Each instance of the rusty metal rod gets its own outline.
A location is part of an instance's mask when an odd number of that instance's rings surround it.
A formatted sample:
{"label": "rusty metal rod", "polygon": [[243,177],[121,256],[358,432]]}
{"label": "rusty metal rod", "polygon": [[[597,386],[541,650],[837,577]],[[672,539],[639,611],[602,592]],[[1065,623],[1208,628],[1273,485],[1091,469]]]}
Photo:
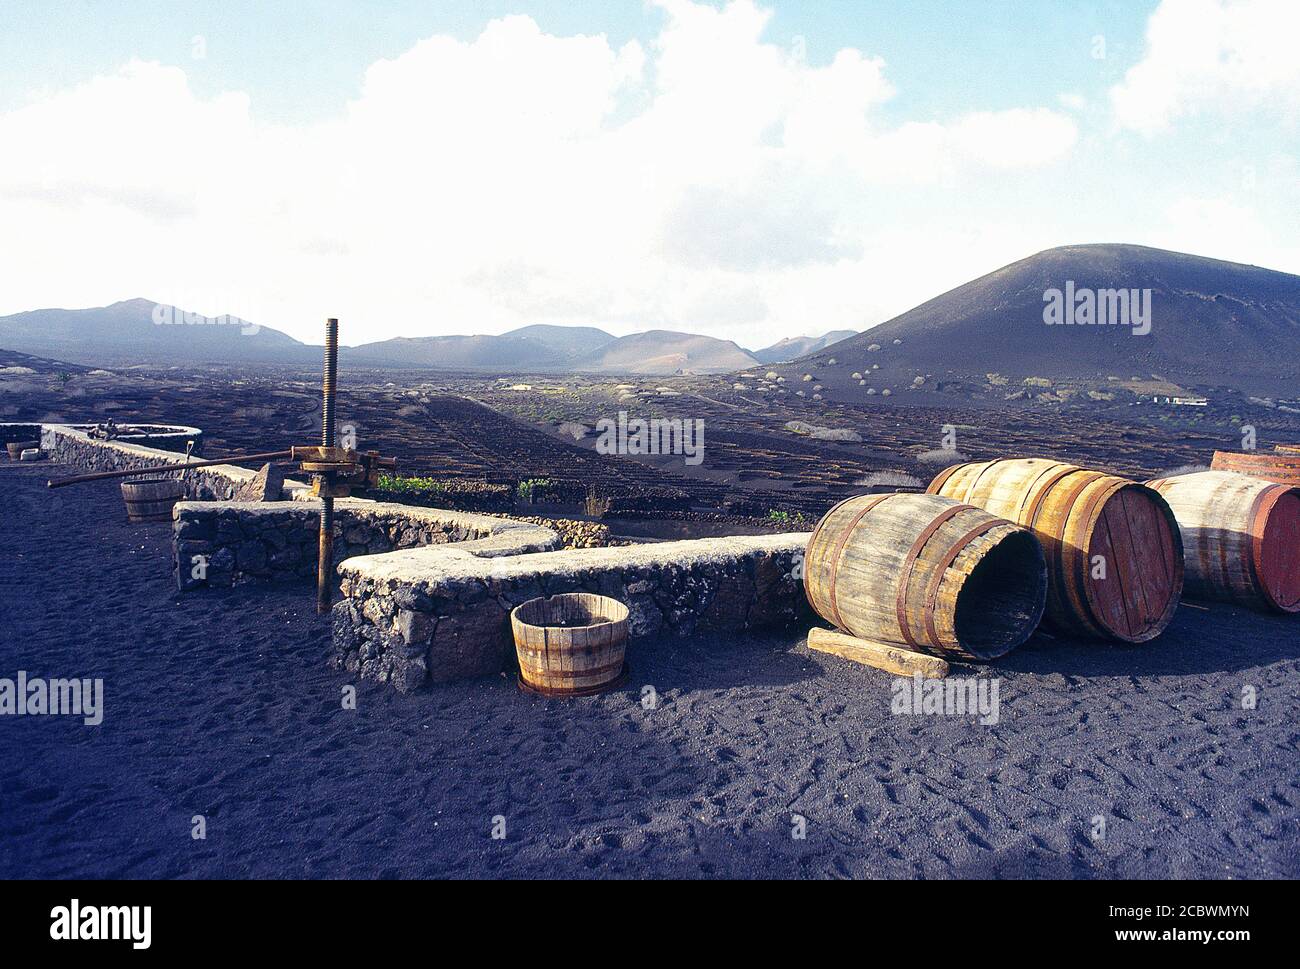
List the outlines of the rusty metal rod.
{"label": "rusty metal rod", "polygon": [[[317,603],[317,614],[326,614],[330,612],[332,593],[332,577],[334,502],[332,494],[322,494],[322,504],[320,516]],[[335,445],[335,397],[338,349],[338,319],[329,317],[326,324],[326,334],[323,378],[322,447],[329,448]],[[326,473],[319,476],[323,483],[331,483],[332,475]]]}
{"label": "rusty metal rod", "polygon": [[47,488],[57,488],[79,483],[138,475],[144,475],[186,470],[219,465],[236,464],[253,461],[262,462],[292,458],[292,450],[244,455],[232,455],[227,457],[163,466],[92,473],[47,481]]}
{"label": "rusty metal rod", "polygon": [[323,378],[322,446],[327,448],[335,446],[335,397],[338,351],[338,320],[334,318],[327,319]]}
{"label": "rusty metal rod", "polygon": [[323,496],[320,519],[317,602],[317,614],[327,614],[331,611],[332,588],[332,574],[334,510],[334,499],[330,496]]}

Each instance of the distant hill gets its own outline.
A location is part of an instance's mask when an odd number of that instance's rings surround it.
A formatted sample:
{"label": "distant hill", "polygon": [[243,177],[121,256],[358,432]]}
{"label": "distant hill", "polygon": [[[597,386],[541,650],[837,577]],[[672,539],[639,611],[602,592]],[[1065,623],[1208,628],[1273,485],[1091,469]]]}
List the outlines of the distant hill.
{"label": "distant hill", "polygon": [[209,318],[166,307],[145,299],[131,299],[95,309],[39,309],[0,318],[0,347],[90,366],[108,366],[141,363],[301,363],[317,360],[321,353],[277,330],[229,317]]}
{"label": "distant hill", "polygon": [[505,337],[532,340],[568,357],[576,357],[588,354],[616,339],[613,335],[594,327],[535,324],[516,329],[502,335]]}
{"label": "distant hill", "polygon": [[[837,396],[863,393],[848,374],[878,366],[870,375],[869,386],[899,388],[919,377],[974,377],[995,373],[1014,378],[1162,377],[1175,383],[1233,387],[1248,392],[1295,394],[1300,388],[1300,276],[1236,263],[1134,245],[1102,244],[1061,247],[1038,253],[943,294],[883,324],[797,361],[798,368],[845,378],[823,381]],[[1068,280],[1080,290],[1150,290],[1150,333],[1138,336],[1133,325],[1048,325],[1044,322],[1045,292],[1066,287]]]}
{"label": "distant hill", "polygon": [[613,335],[594,327],[533,324],[498,336],[482,335],[462,335],[396,338],[341,350],[342,359],[364,365],[378,366],[511,371],[544,371],[565,370],[572,361],[614,341]]}
{"label": "distant hill", "polygon": [[772,345],[753,352],[753,356],[760,362],[766,364],[792,361],[800,357],[817,352],[841,341],[857,335],[858,331],[852,330],[835,330],[818,337],[803,336],[783,339]]}
{"label": "distant hill", "polygon": [[[866,332],[784,340],[753,355],[730,341],[660,329],[617,338],[596,327],[527,326],[500,336],[444,336],[395,339],[342,349],[342,365],[517,372],[573,372],[656,375],[725,373],[765,366],[816,373],[827,398],[855,398],[872,388],[901,390],[921,379],[923,389],[939,388],[946,381],[986,384],[988,374],[1002,375],[1013,389],[1027,378],[1161,378],[1181,385],[1228,386],[1250,393],[1293,397],[1300,386],[1300,276],[1220,260],[1131,245],[1103,244],[1062,247],[1041,252],[960,286]],[[280,364],[319,368],[321,351],[270,327],[157,311],[154,301],[133,299],[94,309],[42,309],[0,318],[0,348],[93,367],[117,367],[133,364]],[[1072,291],[1150,291],[1150,333],[1136,336],[1135,326],[1046,325],[1044,293]],[[768,362],[798,351],[802,340],[822,344],[789,364]]]}
{"label": "distant hill", "polygon": [[[232,318],[210,318],[164,307],[142,297],[89,309],[42,309],[0,318],[0,348],[97,367],[149,364],[168,365],[203,364],[243,365],[274,364],[319,368],[322,348],[304,344],[275,329]],[[342,366],[522,372],[592,372],[657,374],[722,372],[754,366],[758,361],[732,343],[692,334],[652,331],[618,339],[600,328],[535,324],[500,335],[460,335],[399,338],[340,348]]]}
{"label": "distant hill", "polygon": [[84,373],[91,368],[60,361],[52,360],[5,349],[0,349],[0,376],[25,376],[27,372],[37,375],[56,375],[60,373]]}
{"label": "distant hill", "polygon": [[654,375],[725,373],[761,365],[758,360],[733,342],[699,335],[662,330],[653,330],[616,339],[592,353],[572,361],[573,371]]}
{"label": "distant hill", "polygon": [[340,349],[341,366],[352,364],[377,367],[450,369],[455,370],[544,371],[563,369],[573,355],[536,339],[513,336],[467,335],[404,337]]}
{"label": "distant hill", "polygon": [[342,362],[370,366],[419,367],[516,372],[574,372],[667,375],[678,373],[719,373],[754,366],[758,361],[733,343],[699,335],[657,330],[617,338],[597,328],[533,325],[498,336],[454,336],[399,338],[343,350]]}

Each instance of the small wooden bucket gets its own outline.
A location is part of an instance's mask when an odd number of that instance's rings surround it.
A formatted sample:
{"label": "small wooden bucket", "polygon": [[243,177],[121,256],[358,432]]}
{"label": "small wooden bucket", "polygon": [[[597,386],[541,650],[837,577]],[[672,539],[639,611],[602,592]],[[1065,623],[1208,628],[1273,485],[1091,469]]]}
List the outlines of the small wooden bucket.
{"label": "small wooden bucket", "polygon": [[564,593],[547,598],[539,597],[523,603],[511,612],[511,622],[519,666],[521,688],[546,696],[581,696],[594,694],[614,688],[626,681],[625,648],[628,635],[629,608],[618,600],[589,593]]}
{"label": "small wooden bucket", "polygon": [[147,478],[123,481],[121,487],[129,521],[133,523],[171,521],[173,516],[173,506],[184,497],[185,486],[183,481],[169,478]]}
{"label": "small wooden bucket", "polygon": [[20,460],[21,454],[23,450],[32,449],[40,449],[40,441],[29,441],[27,442],[15,442],[6,444],[7,453],[10,459],[16,461]]}

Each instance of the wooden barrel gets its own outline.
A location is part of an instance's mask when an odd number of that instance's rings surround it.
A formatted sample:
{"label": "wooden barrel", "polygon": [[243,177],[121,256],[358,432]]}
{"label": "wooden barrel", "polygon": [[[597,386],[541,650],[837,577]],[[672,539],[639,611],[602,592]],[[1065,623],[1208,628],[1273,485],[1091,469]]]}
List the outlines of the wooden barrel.
{"label": "wooden barrel", "polygon": [[1030,637],[1043,613],[1047,583],[1043,550],[1030,532],[971,506],[935,496],[897,493],[854,496],[835,505],[815,527],[805,551],[804,584],[809,602],[820,616],[848,633],[869,641],[898,644],[922,652],[971,659],[990,659],[1007,653]]}
{"label": "wooden barrel", "polygon": [[6,444],[6,449],[10,459],[16,461],[20,460],[22,451],[32,449],[40,449],[40,441],[27,441],[25,442],[14,442]]}
{"label": "wooden barrel", "polygon": [[1300,489],[1230,472],[1213,470],[1153,480],[1148,483],[1165,497],[1177,518],[1187,554],[1187,589],[1189,596],[1232,602],[1289,613],[1300,612]]}
{"label": "wooden barrel", "polygon": [[567,593],[528,600],[511,611],[511,622],[520,672],[520,685],[525,689],[547,696],[581,696],[602,692],[626,680],[625,649],[628,633],[629,608],[617,600],[589,593]]}
{"label": "wooden barrel", "polygon": [[1184,579],[1183,551],[1177,522],[1164,500],[1151,489],[1123,478],[1044,459],[1008,459],[952,466],[936,477],[927,490],[974,505],[1032,530],[1044,546],[1050,578],[1046,620],[1060,633],[1140,643],[1158,636],[1170,622],[1178,606]]}
{"label": "wooden barrel", "polygon": [[1292,486],[1300,486],[1300,452],[1290,452],[1279,448],[1274,452],[1247,451],[1243,452],[1215,451],[1211,464],[1211,470],[1229,471],[1263,479],[1270,482]]}
{"label": "wooden barrel", "polygon": [[184,481],[162,477],[122,481],[121,489],[129,521],[133,523],[167,521],[172,521],[173,506],[184,497]]}

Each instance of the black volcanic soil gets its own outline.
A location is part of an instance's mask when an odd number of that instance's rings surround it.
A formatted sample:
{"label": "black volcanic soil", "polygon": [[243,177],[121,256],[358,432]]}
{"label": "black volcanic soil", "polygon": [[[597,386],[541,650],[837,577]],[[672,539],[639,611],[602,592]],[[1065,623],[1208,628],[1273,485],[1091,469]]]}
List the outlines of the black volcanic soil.
{"label": "black volcanic soil", "polygon": [[[325,669],[326,626],[314,614],[310,589],[243,589],[178,597],[169,585],[167,526],[128,526],[112,481],[52,494],[42,486],[52,467],[0,463],[0,676],[97,676],[105,679],[106,714],[99,728],[61,717],[0,717],[0,877],[763,876],[1300,877],[1300,733],[1300,626],[1228,607],[1184,608],[1163,638],[1136,650],[1037,638],[983,674],[1000,676],[1000,722],[987,728],[966,717],[890,715],[890,676],[808,652],[796,635],[634,644],[631,685],[607,696],[566,702],[524,696],[503,676],[401,696],[360,682],[358,711],[340,709],[345,676]],[[194,815],[207,817],[207,840],[190,838]],[[1240,709],[1245,684],[1258,690],[1257,709]],[[791,838],[793,814],[807,818],[806,840]],[[659,693],[655,710],[640,705],[646,684]],[[506,818],[506,840],[489,837],[497,815]],[[1095,817],[1105,818],[1105,838],[1092,837]]]}
{"label": "black volcanic soil", "polygon": [[[970,398],[921,390],[855,400],[798,398],[795,391],[760,393],[758,380],[743,377],[745,390],[735,390],[733,377],[618,378],[536,377],[533,392],[511,391],[511,380],[433,372],[345,371],[338,398],[338,423],[356,427],[359,446],[396,457],[402,473],[514,483],[531,479],[550,479],[632,496],[666,489],[686,494],[692,507],[761,518],[773,511],[816,519],[840,498],[865,491],[883,473],[892,488],[902,474],[921,486],[949,463],[1013,456],[1051,457],[1142,479],[1209,460],[1213,450],[1238,448],[1243,424],[1256,427],[1259,447],[1300,440],[1300,407],[1266,406],[1239,396],[1218,398],[1207,408],[1156,406],[1129,393],[1098,402],[1083,396],[1064,404],[1002,400],[1002,392]],[[30,421],[182,423],[203,428],[207,456],[275,450],[317,440],[320,420],[319,376],[290,369],[73,371],[62,381],[55,362],[13,357],[38,373],[0,377],[0,421]],[[597,455],[595,424],[622,411],[638,416],[704,421],[704,462],[690,467],[681,460]],[[818,440],[785,429],[790,420],[857,432],[860,444]],[[949,429],[955,436],[958,458],[940,448]],[[572,422],[588,432],[580,441],[563,431]],[[796,367],[785,387],[818,386],[798,380]],[[819,372],[826,394],[837,394],[833,382]],[[619,387],[636,387],[629,400]]]}

